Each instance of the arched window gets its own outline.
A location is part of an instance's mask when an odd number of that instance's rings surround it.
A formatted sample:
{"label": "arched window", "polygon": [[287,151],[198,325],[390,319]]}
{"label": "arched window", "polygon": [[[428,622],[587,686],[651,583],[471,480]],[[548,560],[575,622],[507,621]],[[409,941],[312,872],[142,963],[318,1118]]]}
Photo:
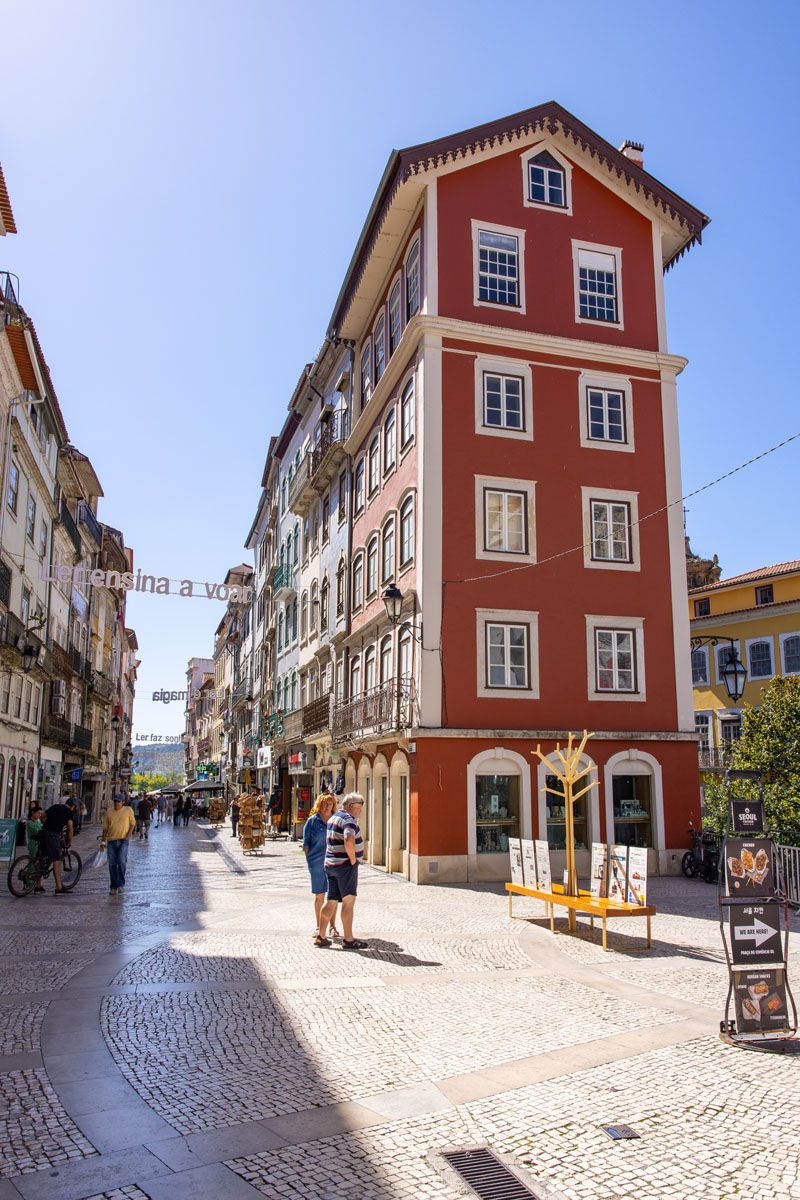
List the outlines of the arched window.
{"label": "arched window", "polygon": [[292,641],[296,641],[298,632],[297,625],[297,600],[295,599],[291,606],[291,635]]}
{"label": "arched window", "polygon": [[375,647],[371,646],[367,650],[364,657],[364,689],[365,693],[371,690],[375,685],[376,657]]}
{"label": "arched window", "polygon": [[367,494],[369,498],[377,492],[380,482],[380,438],[376,435],[370,446],[368,454],[367,485]]}
{"label": "arched window", "polygon": [[415,430],[415,405],[414,382],[412,377],[404,387],[400,403],[400,444],[401,450],[406,448],[414,438]]}
{"label": "arched window", "polygon": [[366,595],[368,599],[376,594],[378,585],[378,549],[379,543],[377,535],[368,543],[366,566]]}
{"label": "arched window", "polygon": [[372,348],[370,339],[367,339],[362,350],[360,362],[360,404],[362,412],[371,398],[372,388]]}
{"label": "arched window", "polygon": [[361,664],[360,657],[356,656],[351,660],[350,671],[350,697],[354,698],[360,695],[361,691]]}
{"label": "arched window", "polygon": [[344,558],[341,557],[337,571],[336,609],[337,617],[343,616],[345,610],[346,580],[346,566]]}
{"label": "arched window", "polygon": [[374,380],[376,386],[384,373],[386,358],[385,331],[385,317],[382,311],[374,327],[373,339],[374,347]]}
{"label": "arched window", "polygon": [[388,683],[392,677],[392,639],[390,635],[386,635],[382,640],[380,644],[379,677],[379,681],[382,685]]}
{"label": "arched window", "polygon": [[412,640],[409,631],[403,631],[400,636],[398,646],[398,676],[401,682],[405,684],[410,684],[412,677]]}
{"label": "arched window", "polygon": [[284,611],[281,610],[278,617],[277,634],[277,648],[280,653],[283,646],[284,638]]}
{"label": "arched window", "polygon": [[294,711],[297,707],[297,674],[293,670],[291,677],[291,691],[290,696],[291,710]]}
{"label": "arched window", "polygon": [[388,303],[389,321],[389,357],[393,354],[399,342],[401,334],[401,286],[400,277],[398,276],[391,290]]}
{"label": "arched window", "polygon": [[320,595],[320,630],[324,632],[328,629],[329,607],[329,584],[327,574],[323,579]]}
{"label": "arched window", "polygon": [[319,610],[318,587],[317,581],[312,581],[310,592],[310,631],[312,635],[316,633],[318,624]]}
{"label": "arched window", "polygon": [[289,711],[289,678],[287,674],[283,681],[283,705],[282,705],[284,713]]}
{"label": "arched window", "polygon": [[403,567],[413,560],[414,556],[415,527],[414,522],[414,497],[409,495],[403,503],[400,510],[400,566]]}
{"label": "arched window", "polygon": [[384,525],[382,533],[381,578],[383,584],[390,582],[394,575],[395,563],[395,532],[394,518],[392,517]]}
{"label": "arched window", "polygon": [[13,755],[9,761],[6,796],[6,813],[9,817],[13,815],[13,808],[14,794],[16,782],[16,759]]}
{"label": "arched window", "polygon": [[352,610],[356,611],[362,606],[363,600],[364,567],[363,554],[359,553],[355,560],[353,565]]}
{"label": "arched window", "polygon": [[796,634],[792,634],[784,639],[782,643],[783,661],[783,670],[785,674],[800,674],[800,635]]}
{"label": "arched window", "polygon": [[286,504],[287,488],[286,480],[284,479],[281,484],[281,497],[280,508],[281,514],[285,513],[286,508]]}
{"label": "arched window", "polygon": [[420,304],[420,261],[419,254],[420,246],[418,237],[409,250],[405,264],[406,298],[406,318],[407,322],[419,310]]}
{"label": "arched window", "polygon": [[295,567],[298,565],[299,541],[299,528],[300,530],[299,522],[297,522],[294,529],[293,538],[293,563]]}
{"label": "arched window", "polygon": [[383,431],[383,469],[385,473],[393,469],[396,463],[396,414],[393,407],[389,413],[384,424]]}
{"label": "arched window", "polygon": [[292,536],[291,533],[287,535],[286,542],[286,549],[285,558],[286,566],[288,569],[292,562]]}
{"label": "arched window", "polygon": [[279,567],[282,573],[284,562],[284,546],[281,541],[279,549]]}
{"label": "arched window", "polygon": [[301,640],[306,640],[308,632],[308,594],[304,591],[301,598],[300,627],[300,632]]}

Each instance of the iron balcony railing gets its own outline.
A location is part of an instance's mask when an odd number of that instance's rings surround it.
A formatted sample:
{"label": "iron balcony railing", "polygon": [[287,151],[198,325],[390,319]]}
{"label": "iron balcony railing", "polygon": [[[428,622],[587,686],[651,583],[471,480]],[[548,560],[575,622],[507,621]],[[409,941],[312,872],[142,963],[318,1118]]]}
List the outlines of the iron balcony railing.
{"label": "iron balcony railing", "polygon": [[71,742],[77,748],[91,750],[92,746],[93,732],[91,728],[85,727],[75,724],[72,728]]}
{"label": "iron balcony railing", "polygon": [[7,566],[5,562],[0,561],[0,602],[7,607],[10,605],[11,582],[12,576],[11,569]]}
{"label": "iron balcony railing", "polygon": [[71,729],[70,722],[63,717],[57,715],[52,713],[45,714],[44,723],[43,734],[45,738],[51,741],[56,741],[70,746],[71,738]]}
{"label": "iron balcony railing", "polygon": [[298,499],[304,490],[310,478],[310,465],[309,460],[310,456],[306,454],[301,461],[291,481],[288,492],[288,507],[293,510]]}
{"label": "iron balcony railing", "polygon": [[302,710],[302,735],[305,736],[329,730],[331,726],[332,700],[332,692],[305,705]]}
{"label": "iron balcony railing", "polygon": [[700,770],[714,771],[723,770],[729,765],[733,743],[725,743],[720,747],[712,748],[698,744],[698,757]]}
{"label": "iron balcony railing", "polygon": [[99,523],[86,502],[80,501],[77,507],[77,518],[78,524],[84,524],[99,548],[102,542],[102,531]]}
{"label": "iron balcony railing", "polygon": [[272,585],[274,594],[287,590],[291,591],[295,590],[295,578],[297,571],[297,564],[281,563],[274,569]]}
{"label": "iron balcony railing", "polygon": [[248,680],[244,680],[235,686],[232,693],[232,707],[235,708],[245,702],[252,700],[252,683]]}
{"label": "iron balcony railing", "polygon": [[393,680],[372,688],[351,700],[335,705],[332,720],[332,738],[333,742],[354,740],[369,734],[405,729],[413,725],[413,686],[410,681]]}
{"label": "iron balcony railing", "polygon": [[19,281],[17,277],[8,272],[2,271],[0,275],[0,309],[3,313],[3,325],[7,324],[19,316],[20,307],[18,298],[19,288]]}
{"label": "iron balcony railing", "polygon": [[75,522],[67,506],[66,502],[62,501],[61,508],[61,523],[70,538],[77,553],[82,555],[82,548],[80,535]]}
{"label": "iron balcony railing", "polygon": [[94,692],[102,698],[107,700],[112,698],[114,689],[112,683],[101,673],[94,669],[91,678],[91,687]]}
{"label": "iron balcony railing", "polygon": [[346,441],[350,431],[348,411],[338,410],[327,421],[318,423],[315,432],[314,441],[311,453],[310,476],[312,483],[315,476],[322,466],[331,450],[338,448]]}
{"label": "iron balcony railing", "polygon": [[0,644],[22,650],[25,643],[25,625],[14,613],[8,612],[0,615]]}

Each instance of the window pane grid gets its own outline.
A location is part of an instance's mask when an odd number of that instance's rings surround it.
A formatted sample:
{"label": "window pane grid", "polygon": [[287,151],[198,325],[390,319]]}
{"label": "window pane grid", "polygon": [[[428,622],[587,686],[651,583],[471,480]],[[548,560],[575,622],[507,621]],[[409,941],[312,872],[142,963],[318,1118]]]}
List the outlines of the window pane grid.
{"label": "window pane grid", "polygon": [[630,506],[626,503],[591,501],[592,542],[592,559],[600,561],[631,562],[630,546]]}
{"label": "window pane grid", "polygon": [[518,275],[518,241],[516,237],[481,231],[479,237],[479,299],[492,303],[514,306],[519,306]]}
{"label": "window pane grid", "polygon": [[595,634],[597,682],[597,691],[635,691],[635,680],[633,650],[633,632],[629,630],[610,630],[596,629]]}
{"label": "window pane grid", "polygon": [[527,549],[525,498],[524,493],[497,491],[487,489],[485,493],[485,550],[492,551],[525,554]]}
{"label": "window pane grid", "polygon": [[752,643],[749,648],[750,670],[751,677],[768,677],[772,675],[772,650],[771,643],[767,641]]}
{"label": "window pane grid", "polygon": [[488,623],[486,627],[487,661],[487,683],[488,687],[507,688],[528,688],[528,631],[527,626]]}
{"label": "window pane grid", "polygon": [[533,163],[529,164],[529,181],[530,187],[529,198],[533,201],[563,207],[565,203],[564,196],[565,192],[563,171]]}
{"label": "window pane grid", "polygon": [[794,635],[785,639],[783,646],[784,670],[788,673],[800,673],[800,635]]}
{"label": "window pane grid", "polygon": [[588,392],[588,415],[589,437],[596,440],[604,440],[624,443],[626,439],[624,412],[624,398],[621,392],[590,388]]}
{"label": "window pane grid", "polygon": [[491,427],[523,430],[522,399],[522,381],[521,377],[484,373],[484,424]]}
{"label": "window pane grid", "polygon": [[593,267],[579,267],[579,309],[581,317],[595,320],[617,322],[616,277],[615,272]]}

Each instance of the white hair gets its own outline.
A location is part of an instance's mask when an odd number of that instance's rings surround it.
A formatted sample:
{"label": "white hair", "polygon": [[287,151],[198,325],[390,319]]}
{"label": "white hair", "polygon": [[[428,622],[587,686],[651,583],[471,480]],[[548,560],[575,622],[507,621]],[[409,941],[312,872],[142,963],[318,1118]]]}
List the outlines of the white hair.
{"label": "white hair", "polygon": [[364,805],[364,798],[359,792],[351,792],[344,797],[342,801],[342,808],[349,809],[354,804]]}

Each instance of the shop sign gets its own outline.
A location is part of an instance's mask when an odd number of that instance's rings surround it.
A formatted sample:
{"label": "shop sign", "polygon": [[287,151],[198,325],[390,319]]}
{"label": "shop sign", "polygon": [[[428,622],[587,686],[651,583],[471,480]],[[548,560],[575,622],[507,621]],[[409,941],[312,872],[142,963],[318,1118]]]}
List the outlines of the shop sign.
{"label": "shop sign", "polygon": [[308,770],[306,752],[302,751],[301,752],[291,753],[288,756],[288,771],[290,775],[306,774]]}
{"label": "shop sign", "polygon": [[776,1032],[787,1029],[787,1000],[785,971],[781,969],[773,970],[733,970],[733,988],[737,1030],[742,1033]]}
{"label": "shop sign", "polygon": [[0,819],[0,862],[12,862],[14,857],[18,827],[18,821],[15,819]]}
{"label": "shop sign", "polygon": [[728,838],[725,844],[725,870],[727,895],[752,898],[760,898],[774,895],[775,889],[772,861],[772,843],[770,839],[745,840]]}
{"label": "shop sign", "polygon": [[257,762],[256,764],[258,769],[271,769],[273,764],[273,748],[270,746],[262,746],[257,749]]}
{"label": "shop sign", "polygon": [[592,843],[591,852],[590,877],[590,892],[593,897],[598,898],[605,897],[607,889],[607,873],[608,861],[607,846],[603,843]]}
{"label": "shop sign", "polygon": [[537,881],[536,856],[534,841],[530,839],[521,840],[523,867],[524,886],[535,889],[538,885]]}
{"label": "shop sign", "polygon": [[549,853],[549,846],[547,840],[535,840],[535,847],[536,871],[537,885],[539,890],[550,892],[552,891],[552,877]]}
{"label": "shop sign", "polygon": [[783,965],[779,907],[775,901],[762,904],[734,905],[729,908],[729,927],[733,961],[741,965]]}
{"label": "shop sign", "polygon": [[517,838],[510,838],[509,843],[510,863],[511,883],[518,886],[524,886],[524,879],[522,849],[521,841]]}
{"label": "shop sign", "polygon": [[76,768],[69,771],[68,777],[71,782],[80,782],[82,778],[83,772],[83,768]]}
{"label": "shop sign", "polygon": [[732,833],[746,836],[755,833],[763,831],[764,827],[763,801],[759,799],[754,801],[731,800],[731,824],[730,828]]}

